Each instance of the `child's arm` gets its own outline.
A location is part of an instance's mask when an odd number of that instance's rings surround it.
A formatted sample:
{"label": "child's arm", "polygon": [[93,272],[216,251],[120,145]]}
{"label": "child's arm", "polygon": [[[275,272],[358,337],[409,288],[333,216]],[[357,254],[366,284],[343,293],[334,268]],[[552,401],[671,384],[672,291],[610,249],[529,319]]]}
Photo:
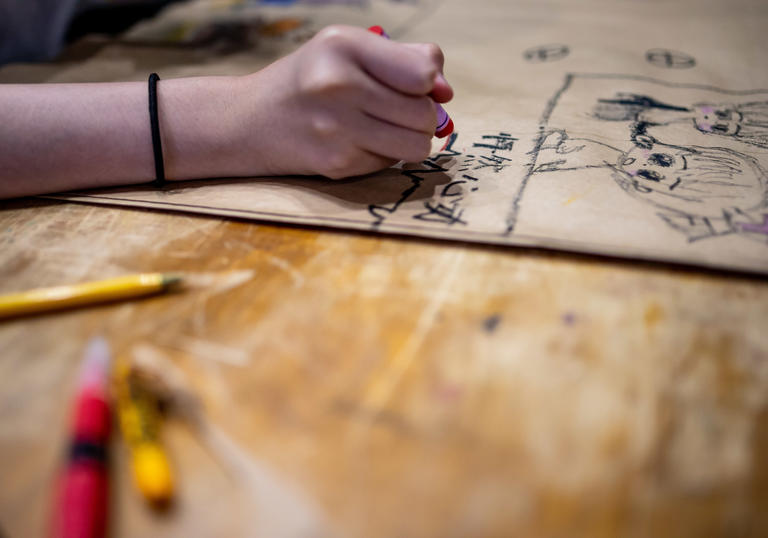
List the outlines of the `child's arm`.
{"label": "child's arm", "polygon": [[[162,80],[157,84],[158,105],[166,178],[172,180],[218,177],[300,174],[320,174],[334,179],[373,172],[400,160],[417,161],[427,158],[437,118],[430,98],[442,103],[451,99],[452,91],[442,75],[442,53],[435,45],[397,44],[359,28],[337,26],[326,28],[300,49],[256,73],[241,77],[206,77]],[[0,198],[74,189],[146,182],[155,179],[146,82],[121,83],[0,85]]]}

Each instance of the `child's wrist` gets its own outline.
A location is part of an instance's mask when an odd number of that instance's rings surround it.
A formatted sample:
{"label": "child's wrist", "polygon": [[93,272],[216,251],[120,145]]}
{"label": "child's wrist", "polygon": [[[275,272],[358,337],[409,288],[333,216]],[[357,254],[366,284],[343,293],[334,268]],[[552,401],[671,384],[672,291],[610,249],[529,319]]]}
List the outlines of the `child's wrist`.
{"label": "child's wrist", "polygon": [[202,77],[166,80],[158,84],[160,119],[167,179],[178,180],[245,175],[242,169],[242,161],[238,156],[242,126],[239,82],[240,77]]}

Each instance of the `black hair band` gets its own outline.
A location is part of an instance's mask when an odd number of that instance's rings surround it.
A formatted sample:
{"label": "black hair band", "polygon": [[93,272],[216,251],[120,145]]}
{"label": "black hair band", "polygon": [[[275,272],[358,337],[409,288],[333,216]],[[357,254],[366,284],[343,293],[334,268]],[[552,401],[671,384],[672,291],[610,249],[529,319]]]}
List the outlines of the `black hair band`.
{"label": "black hair band", "polygon": [[156,180],[152,183],[157,187],[161,187],[166,183],[161,139],[159,125],[157,99],[157,91],[156,89],[157,83],[160,79],[156,72],[149,75],[148,83],[150,123],[153,149]]}

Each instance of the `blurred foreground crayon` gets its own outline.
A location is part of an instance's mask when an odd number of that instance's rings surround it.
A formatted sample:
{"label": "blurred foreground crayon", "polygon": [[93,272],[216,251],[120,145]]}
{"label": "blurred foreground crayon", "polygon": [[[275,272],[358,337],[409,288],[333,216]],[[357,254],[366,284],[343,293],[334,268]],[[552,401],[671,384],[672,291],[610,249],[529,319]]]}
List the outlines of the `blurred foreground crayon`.
{"label": "blurred foreground crayon", "polygon": [[142,273],[98,281],[38,289],[0,296],[0,320],[8,318],[87,305],[139,297],[163,292],[172,289],[181,283],[182,279],[179,275],[158,273]]}
{"label": "blurred foreground crayon", "polygon": [[143,379],[137,370],[131,367],[129,361],[119,361],[117,368],[117,407],[121,433],[129,448],[134,481],[138,489],[149,503],[156,508],[165,508],[171,504],[174,488],[171,468],[160,438],[160,432],[162,419],[160,405],[160,399],[156,391],[152,390],[151,383]]}
{"label": "blurred foreground crayon", "polygon": [[70,448],[66,466],[60,479],[52,526],[52,538],[93,538],[105,536],[107,522],[108,486],[107,452],[111,425],[108,391],[111,357],[107,342],[99,337],[89,342],[81,370],[79,387],[74,406]]}
{"label": "blurred foreground crayon", "polygon": [[[435,109],[437,113],[438,124],[435,130],[435,136],[439,138],[443,138],[451,134],[454,129],[454,124],[449,116],[442,106],[438,103],[434,103]],[[375,25],[368,28],[368,30],[390,40],[389,36],[380,25]]]}

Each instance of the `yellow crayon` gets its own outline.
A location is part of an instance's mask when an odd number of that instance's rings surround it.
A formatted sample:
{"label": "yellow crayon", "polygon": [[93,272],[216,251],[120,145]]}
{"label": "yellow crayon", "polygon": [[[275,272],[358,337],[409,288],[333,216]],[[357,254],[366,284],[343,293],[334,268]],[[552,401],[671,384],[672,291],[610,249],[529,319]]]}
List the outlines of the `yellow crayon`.
{"label": "yellow crayon", "polygon": [[182,280],[179,275],[159,273],[143,273],[104,280],[77,284],[38,289],[0,296],[0,319],[105,302],[127,299],[163,292],[179,284]]}
{"label": "yellow crayon", "polygon": [[169,504],[173,497],[174,483],[169,461],[160,439],[161,416],[158,397],[138,380],[127,363],[123,361],[118,365],[117,380],[117,407],[121,433],[129,448],[134,480],[139,491],[152,505],[160,507]]}

